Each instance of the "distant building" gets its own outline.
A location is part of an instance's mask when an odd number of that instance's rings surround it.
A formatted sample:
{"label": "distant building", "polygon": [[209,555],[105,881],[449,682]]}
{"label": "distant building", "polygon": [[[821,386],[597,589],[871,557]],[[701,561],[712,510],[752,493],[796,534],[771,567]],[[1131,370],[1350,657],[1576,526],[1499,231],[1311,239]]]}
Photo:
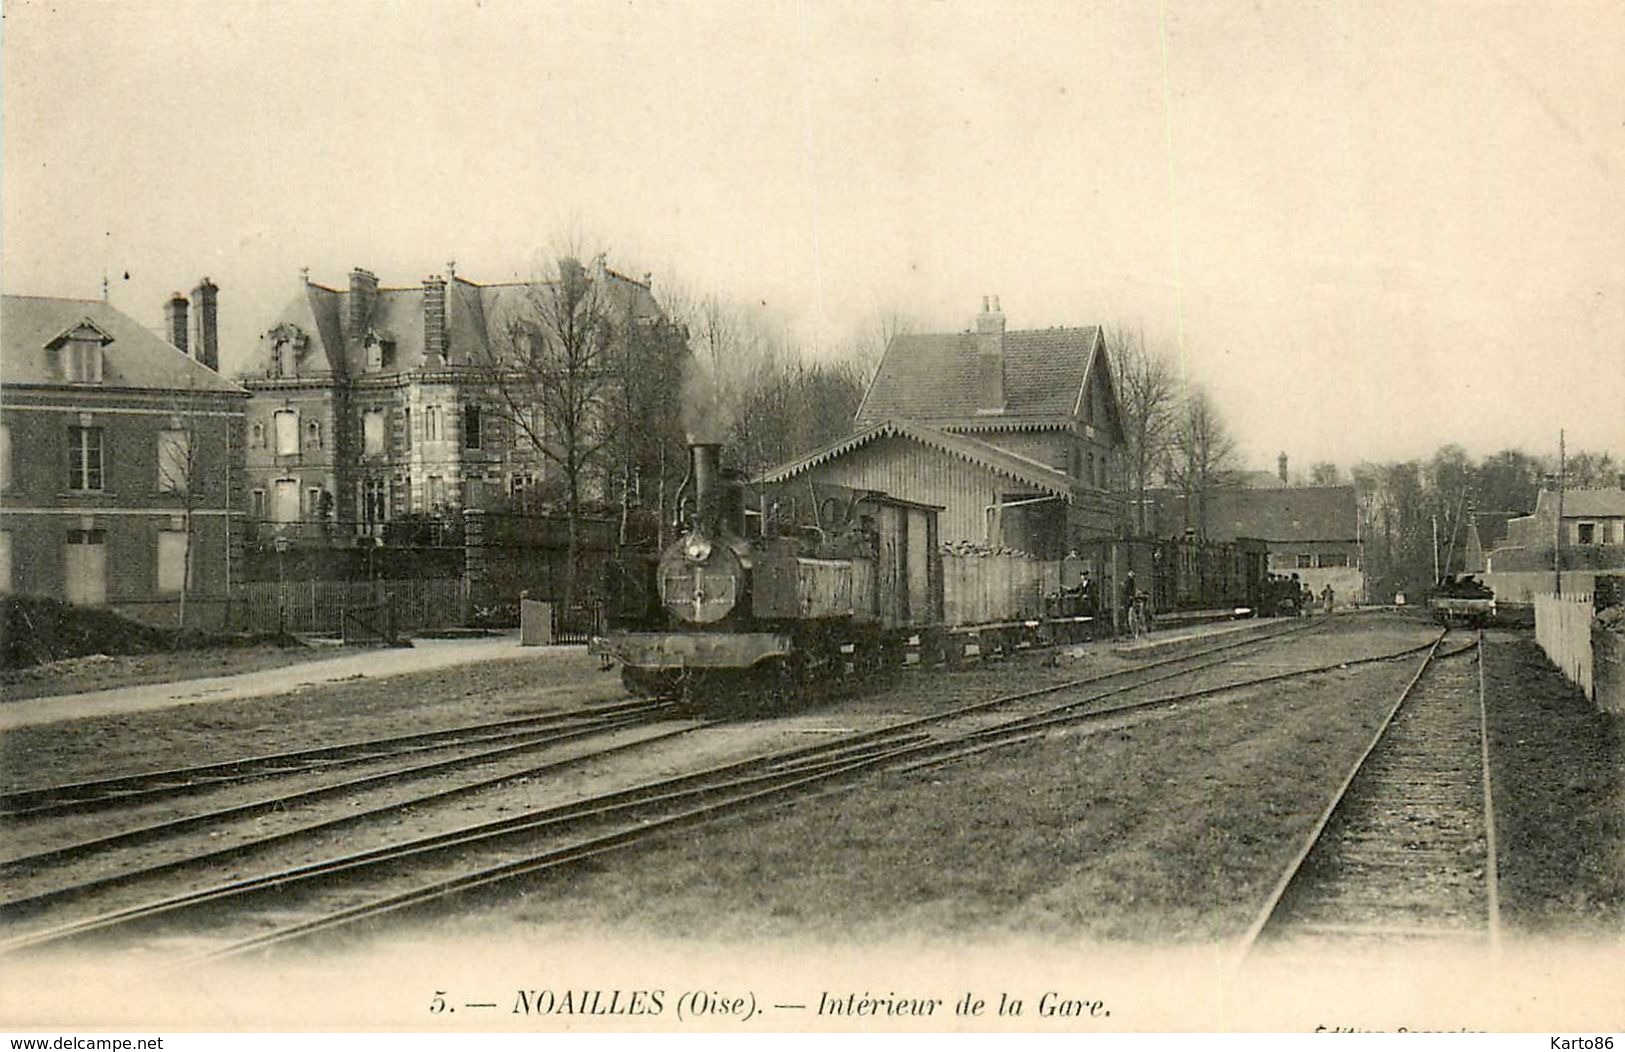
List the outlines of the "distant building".
{"label": "distant building", "polygon": [[944,507],[941,541],[997,543],[1054,556],[1088,540],[1116,536],[1122,514],[1117,489],[1123,439],[1115,388],[1101,330],[1097,327],[1007,331],[997,300],[985,300],[972,332],[940,334],[905,334],[894,337],[855,416],[855,433],[763,476],[775,480],[807,474],[825,481],[882,489],[898,498]]}
{"label": "distant building", "polygon": [[[1338,596],[1351,600],[1364,600],[1366,587],[1356,487],[1346,486],[1220,489],[1208,494],[1206,536],[1219,542],[1251,537],[1268,543],[1270,572],[1296,576],[1317,594],[1329,584]],[[1152,533],[1163,536],[1177,536],[1196,526],[1184,495],[1176,490],[1161,489],[1153,492]]]}
{"label": "distant building", "polygon": [[[385,524],[406,515],[423,515],[510,500],[522,504],[546,479],[549,464],[488,399],[488,386],[482,370],[507,312],[523,300],[525,283],[476,284],[448,267],[446,275],[431,275],[415,286],[385,287],[369,270],[353,269],[345,289],[320,285],[302,275],[296,295],[274,319],[239,379],[253,394],[248,421],[249,510],[261,536],[271,534],[297,541],[350,544],[358,537],[380,537]],[[660,338],[681,339],[653,297],[649,286],[608,269],[600,259],[591,271],[614,309]]]}
{"label": "distant building", "polygon": [[105,606],[151,623],[176,623],[185,591],[189,625],[220,625],[241,552],[246,390],[217,375],[216,287],[205,278],[189,301],[176,294],[165,306],[165,340],[102,300],[4,296],[0,373],[0,591],[42,595],[88,606]]}
{"label": "distant building", "polygon": [[[1569,489],[1562,494],[1561,531],[1564,569],[1592,570],[1625,568],[1625,488]],[[1552,570],[1559,529],[1558,507],[1559,495],[1555,489],[1539,492],[1534,513],[1507,521],[1505,541],[1486,553],[1487,570],[1494,572]]]}

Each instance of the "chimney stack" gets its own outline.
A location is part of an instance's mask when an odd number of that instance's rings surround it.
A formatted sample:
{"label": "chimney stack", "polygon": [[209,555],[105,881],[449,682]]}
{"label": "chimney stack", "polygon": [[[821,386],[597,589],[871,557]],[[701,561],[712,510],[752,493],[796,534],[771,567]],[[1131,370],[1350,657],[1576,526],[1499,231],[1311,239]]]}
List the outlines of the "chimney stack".
{"label": "chimney stack", "polygon": [[371,317],[378,290],[378,279],[373,273],[361,268],[353,268],[350,274],[349,283],[350,302],[348,318],[350,339],[359,342],[365,331]]}
{"label": "chimney stack", "polygon": [[424,320],[424,347],[426,364],[442,364],[446,361],[447,345],[446,278],[436,275],[430,275],[423,280],[424,300],[423,316]]}
{"label": "chimney stack", "polygon": [[1280,483],[1285,487],[1288,483],[1288,455],[1283,451],[1278,456],[1278,476]]}
{"label": "chimney stack", "polygon": [[202,364],[216,372],[219,368],[217,308],[218,289],[208,277],[204,277],[191,293],[195,312],[193,320],[194,330],[192,354]]}
{"label": "chimney stack", "polygon": [[976,319],[976,348],[982,380],[983,404],[980,409],[985,412],[1003,412],[1006,405],[1004,383],[1004,346],[1005,318],[1000,310],[998,297],[984,297],[982,313]]}
{"label": "chimney stack", "polygon": [[188,300],[177,291],[165,302],[165,335],[172,344],[183,352],[188,352],[188,306]]}

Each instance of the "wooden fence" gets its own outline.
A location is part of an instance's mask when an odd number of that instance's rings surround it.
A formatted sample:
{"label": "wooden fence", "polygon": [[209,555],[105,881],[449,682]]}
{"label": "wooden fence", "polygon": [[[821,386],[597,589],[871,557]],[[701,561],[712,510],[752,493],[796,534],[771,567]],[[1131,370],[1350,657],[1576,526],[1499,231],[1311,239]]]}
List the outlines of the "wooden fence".
{"label": "wooden fence", "polygon": [[395,630],[407,632],[464,625],[470,616],[468,587],[464,577],[363,581],[336,581],[306,580],[250,583],[239,586],[233,597],[234,619],[239,629],[256,632],[342,633],[347,613],[354,611],[388,610]]}
{"label": "wooden fence", "polygon": [[[1498,603],[1532,604],[1541,596],[1551,593],[1554,585],[1554,573],[1550,571],[1525,571],[1503,572],[1498,571],[1478,575],[1479,579],[1494,591]],[[1564,570],[1562,577],[1562,590],[1564,594],[1591,594],[1598,586],[1598,581],[1613,577],[1625,579],[1625,571]]]}
{"label": "wooden fence", "polygon": [[1537,642],[1555,666],[1571,681],[1580,687],[1588,699],[1595,700],[1592,624],[1594,606],[1591,594],[1565,595],[1541,595],[1534,598]]}

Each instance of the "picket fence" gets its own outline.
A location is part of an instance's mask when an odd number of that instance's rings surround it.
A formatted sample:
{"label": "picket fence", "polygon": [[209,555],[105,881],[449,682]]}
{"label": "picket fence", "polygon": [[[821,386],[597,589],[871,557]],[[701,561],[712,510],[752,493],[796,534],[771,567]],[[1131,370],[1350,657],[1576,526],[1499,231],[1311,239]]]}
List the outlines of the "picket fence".
{"label": "picket fence", "polygon": [[1593,597],[1588,594],[1540,595],[1534,598],[1537,643],[1556,667],[1572,682],[1580,687],[1588,699],[1595,700],[1594,663],[1592,639]]}

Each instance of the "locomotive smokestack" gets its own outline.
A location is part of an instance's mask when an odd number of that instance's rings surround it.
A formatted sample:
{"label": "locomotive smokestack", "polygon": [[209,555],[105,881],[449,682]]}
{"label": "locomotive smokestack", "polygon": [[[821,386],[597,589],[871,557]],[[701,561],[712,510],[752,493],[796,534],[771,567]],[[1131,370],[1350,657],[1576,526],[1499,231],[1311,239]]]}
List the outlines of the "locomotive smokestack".
{"label": "locomotive smokestack", "polygon": [[708,536],[715,536],[719,529],[722,496],[720,474],[720,443],[690,442],[691,467],[695,496],[695,523],[697,528]]}

